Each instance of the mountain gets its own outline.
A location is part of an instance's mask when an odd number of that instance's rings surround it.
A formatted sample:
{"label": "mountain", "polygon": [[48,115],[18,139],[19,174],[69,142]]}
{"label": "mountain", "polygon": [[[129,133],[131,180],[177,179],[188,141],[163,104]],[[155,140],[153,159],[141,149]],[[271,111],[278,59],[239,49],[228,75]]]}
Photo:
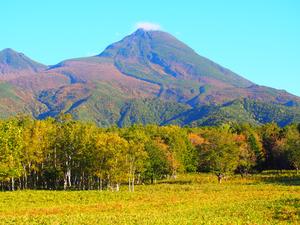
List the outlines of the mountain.
{"label": "mountain", "polygon": [[216,82],[216,83],[220,82],[225,86],[247,87],[251,85],[251,82],[207,59],[198,55],[195,51],[169,34],[161,31],[144,31],[143,29],[139,29],[134,33],[121,41],[110,46],[102,53],[98,56],[113,58],[116,66],[125,74],[150,81],[159,83],[165,86],[172,86],[178,84],[178,81],[193,81],[203,85]]}
{"label": "mountain", "polygon": [[[8,114],[20,112],[29,113],[39,119],[57,115],[61,113],[72,113],[74,118],[95,122],[102,126],[108,126],[114,124],[125,126],[135,123],[175,124],[184,125],[213,125],[230,121],[257,124],[269,122],[275,122],[282,126],[294,122],[300,122],[300,98],[284,91],[258,85],[206,58],[199,55],[192,49],[168,33],[160,31],[148,31],[140,29],[120,41],[109,46],[101,54],[91,57],[66,60],[53,66],[47,67],[33,61],[24,55],[9,49],[3,50],[0,54],[0,68],[4,68],[0,77],[10,77],[0,82],[0,114],[3,118]],[[19,76],[7,76],[13,72]]]}
{"label": "mountain", "polygon": [[18,73],[26,71],[27,72],[34,72],[32,73],[38,72],[43,70],[47,67],[43,65],[32,60],[26,56],[22,53],[19,53],[13,50],[8,48],[1,51],[0,52],[0,76],[6,75],[9,74]]}

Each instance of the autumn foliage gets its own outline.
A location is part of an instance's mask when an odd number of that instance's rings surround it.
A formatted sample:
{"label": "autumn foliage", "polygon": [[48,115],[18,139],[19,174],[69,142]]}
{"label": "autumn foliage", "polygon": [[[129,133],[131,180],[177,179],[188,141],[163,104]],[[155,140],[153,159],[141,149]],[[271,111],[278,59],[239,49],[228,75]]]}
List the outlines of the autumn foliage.
{"label": "autumn foliage", "polygon": [[243,176],[266,169],[299,169],[299,136],[299,129],[296,125],[280,128],[274,124],[268,124],[261,127],[252,127],[248,125],[241,125],[227,124],[217,127],[182,128],[177,126],[136,125],[124,128],[113,127],[109,128],[100,128],[95,125],[72,120],[71,116],[65,115],[55,119],[51,118],[44,120],[34,120],[28,117],[16,117],[0,121],[0,187],[4,190],[29,189],[69,189],[86,190],[94,189],[101,190],[106,189],[118,191],[121,185],[127,184],[129,191],[133,191],[136,184],[154,183],[160,179],[166,178],[175,179],[178,173],[199,172],[204,171],[216,174],[220,182],[227,174],[239,173]]}

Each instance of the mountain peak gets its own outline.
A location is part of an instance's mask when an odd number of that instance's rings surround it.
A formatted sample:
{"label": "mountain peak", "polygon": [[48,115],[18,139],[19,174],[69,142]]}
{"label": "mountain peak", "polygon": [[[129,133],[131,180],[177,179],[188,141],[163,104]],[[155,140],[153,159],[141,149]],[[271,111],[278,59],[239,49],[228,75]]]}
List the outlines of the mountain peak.
{"label": "mountain peak", "polygon": [[18,53],[16,51],[11,48],[7,48],[3,49],[1,52],[0,50],[0,55],[1,53],[5,54],[14,53]]}
{"label": "mountain peak", "polygon": [[9,64],[10,59],[13,58],[20,57],[24,55],[23,53],[20,53],[10,48],[6,48],[1,51],[0,52],[0,63],[5,63]]}
{"label": "mountain peak", "polygon": [[141,28],[138,29],[130,35],[127,37],[136,37],[145,38],[147,35],[152,34],[150,33],[154,31],[146,30],[145,30]]}
{"label": "mountain peak", "polygon": [[149,32],[152,32],[150,30],[146,30],[142,28],[140,28],[136,30],[132,35],[138,36],[142,36]]}
{"label": "mountain peak", "polygon": [[[207,84],[207,81],[220,84],[224,86],[245,87],[252,85],[252,83],[229,70],[199,55],[191,48],[172,35],[166,32],[158,30],[148,30],[141,27],[135,31],[135,32],[119,41],[107,47],[99,56],[110,58],[122,73],[145,80],[169,86],[176,80],[184,80],[188,82],[192,81],[198,83],[199,86]],[[162,84],[162,80],[166,82]]]}
{"label": "mountain peak", "polygon": [[[168,44],[168,41],[173,42],[175,42],[183,44],[183,43],[171,34],[167,32],[160,30],[149,30],[141,28],[140,28],[128,36],[127,37],[147,38],[151,39],[149,41],[152,39],[156,40],[161,39],[160,41],[166,41],[165,45],[166,44]],[[184,45],[187,47],[185,44]]]}
{"label": "mountain peak", "polygon": [[6,73],[17,72],[21,70],[28,70],[33,72],[37,72],[41,70],[46,68],[46,66],[34,61],[22,53],[16,51],[10,48],[7,48],[0,51],[0,73],[4,74]]}

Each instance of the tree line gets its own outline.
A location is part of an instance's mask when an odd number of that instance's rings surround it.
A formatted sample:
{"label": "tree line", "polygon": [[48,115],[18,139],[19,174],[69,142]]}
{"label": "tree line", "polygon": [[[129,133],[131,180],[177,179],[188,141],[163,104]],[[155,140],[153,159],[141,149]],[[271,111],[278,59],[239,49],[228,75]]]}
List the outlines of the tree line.
{"label": "tree line", "polygon": [[89,190],[93,189],[100,190],[106,189],[118,191],[122,183],[128,185],[129,191],[134,191],[135,184],[150,183],[155,183],[157,179],[176,178],[177,173],[202,172],[211,172],[215,173],[220,183],[225,174],[238,173],[244,176],[250,173],[259,172],[266,169],[300,169],[300,125],[293,124],[282,128],[272,123],[257,127],[246,124],[226,124],[215,127],[197,127],[193,128],[176,126],[138,125],[122,128],[115,127],[101,128],[93,124],[72,120],[71,115],[62,115],[57,118],[49,118],[45,120],[37,120],[24,116],[18,116],[0,121],[0,189],[5,190],[30,189],[39,189],[58,190],[62,189]]}

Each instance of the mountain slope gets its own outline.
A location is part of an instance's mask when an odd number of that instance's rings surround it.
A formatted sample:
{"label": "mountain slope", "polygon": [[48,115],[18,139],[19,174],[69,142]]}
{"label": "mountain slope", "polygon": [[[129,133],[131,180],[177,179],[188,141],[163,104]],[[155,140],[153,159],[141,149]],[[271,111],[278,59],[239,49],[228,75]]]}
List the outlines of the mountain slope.
{"label": "mountain slope", "polygon": [[171,35],[161,31],[147,31],[140,29],[116,43],[111,45],[98,56],[112,60],[114,64],[123,74],[160,85],[161,89],[160,96],[165,99],[173,100],[186,103],[193,106],[210,103],[210,104],[223,103],[230,100],[242,97],[255,99],[261,101],[285,103],[292,99],[298,102],[298,98],[282,91],[256,85],[231,71],[199,55],[189,47]]}
{"label": "mountain slope", "polygon": [[160,31],[146,31],[139,29],[131,35],[126,37],[121,41],[111,45],[103,52],[98,56],[111,59],[119,70],[124,74],[143,80],[160,85],[161,89],[160,95],[166,99],[171,99],[179,101],[185,101],[194,96],[201,93],[200,88],[210,85],[221,87],[247,87],[253,84],[245,79],[209,60],[200,56],[187,46],[168,33]]}
{"label": "mountain slope", "polygon": [[[249,81],[205,58],[200,56],[189,47],[169,34],[161,31],[146,31],[142,29],[139,29],[131,35],[126,37],[121,41],[111,45],[102,53],[98,56],[114,58],[115,64],[125,73],[132,74],[142,78],[142,76],[137,73],[143,74],[148,69],[148,73],[144,75],[149,77],[150,80],[155,80],[155,75],[162,79],[172,77],[183,80],[202,81],[206,83],[206,78],[213,79],[232,85],[239,87],[246,87],[253,84]],[[163,82],[163,80],[156,80],[159,82]]]}
{"label": "mountain slope", "polygon": [[[284,91],[257,85],[227,69],[199,55],[189,47],[171,35],[161,31],[146,31],[140,29],[122,40],[107,47],[101,54],[91,57],[67,60],[50,67],[46,67],[31,60],[22,54],[9,50],[2,51],[0,55],[0,68],[2,68],[2,85],[6,91],[0,91],[0,102],[2,106],[0,114],[3,118],[12,112],[20,112],[30,113],[35,117],[41,119],[51,116],[56,116],[60,113],[72,113],[75,118],[95,122],[102,126],[109,126],[113,124],[125,126],[135,123],[145,123],[191,125],[212,125],[230,121],[242,123],[260,124],[273,121],[283,126],[292,122],[300,122],[300,98]],[[7,106],[13,101],[12,107]]]}

